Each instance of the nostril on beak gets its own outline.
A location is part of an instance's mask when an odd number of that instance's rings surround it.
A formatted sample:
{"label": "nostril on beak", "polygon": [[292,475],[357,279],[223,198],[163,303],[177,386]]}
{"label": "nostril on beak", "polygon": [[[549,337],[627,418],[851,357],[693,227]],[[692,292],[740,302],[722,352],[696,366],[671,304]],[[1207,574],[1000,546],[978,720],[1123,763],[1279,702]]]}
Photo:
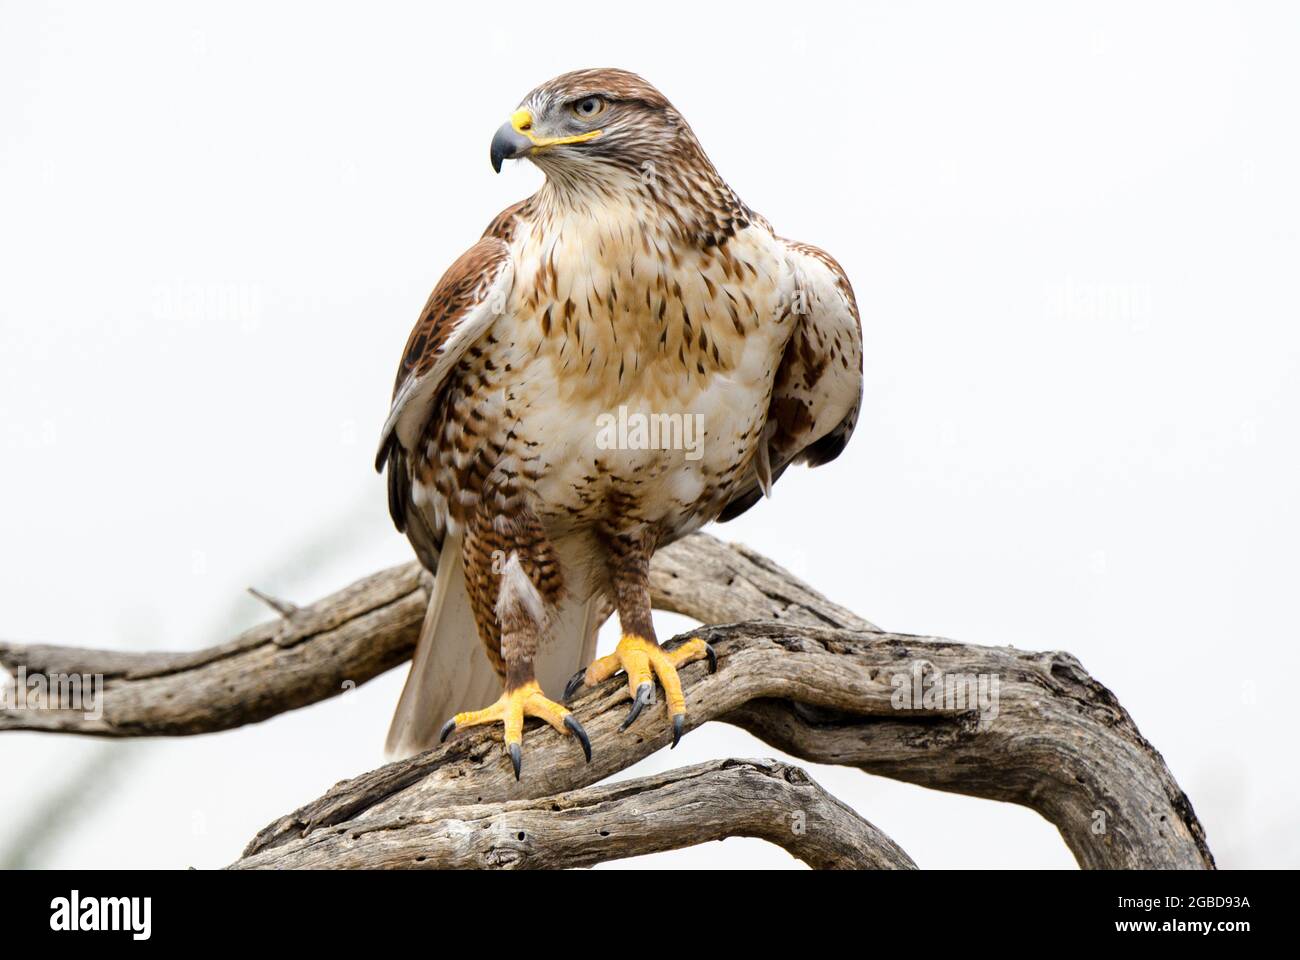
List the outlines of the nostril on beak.
{"label": "nostril on beak", "polygon": [[534,119],[531,111],[525,108],[521,108],[514,113],[510,119],[510,124],[516,132],[523,133],[532,129]]}

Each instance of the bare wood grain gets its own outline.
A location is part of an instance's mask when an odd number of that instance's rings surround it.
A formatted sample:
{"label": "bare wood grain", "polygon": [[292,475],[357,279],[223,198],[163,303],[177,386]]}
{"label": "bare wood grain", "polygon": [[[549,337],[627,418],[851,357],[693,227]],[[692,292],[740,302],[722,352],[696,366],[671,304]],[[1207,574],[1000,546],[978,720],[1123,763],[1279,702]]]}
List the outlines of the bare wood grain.
{"label": "bare wood grain", "polygon": [[[136,653],[51,645],[26,645],[0,640],[0,665],[12,671],[24,666],[28,674],[98,674],[105,678],[102,717],[88,717],[85,711],[36,709],[0,711],[0,730],[33,730],[113,737],[194,735],[239,727],[343,693],[411,658],[429,595],[431,577],[415,562],[376,573],[310,605],[295,608],[291,615],[260,624],[226,643],[196,651]],[[655,606],[712,623],[756,619],[874,629],[868,622],[829,601],[757,553],[699,534],[658,551],[652,569]]]}
{"label": "bare wood grain", "polygon": [[[659,552],[651,571],[655,605],[709,623],[761,619],[699,630],[720,652],[719,672],[707,677],[700,663],[684,669],[691,727],[715,719],[737,724],[790,754],[816,762],[845,764],[928,787],[1027,805],[1053,822],[1084,867],[1213,867],[1202,827],[1158,752],[1145,740],[1116,698],[1067,653],[1034,653],[884,632],[825,598],[758,554],[697,534]],[[0,711],[0,729],[41,729],[115,736],[195,734],[250,723],[341,692],[345,680],[359,684],[410,657],[428,595],[428,578],[413,564],[389,570],[217,648],[192,654],[136,655],[0,644],[0,664],[107,674],[101,721],[50,711]],[[596,748],[592,764],[585,765],[575,743],[542,726],[528,731],[523,783],[515,783],[494,730],[467,730],[438,750],[363,774],[264,828],[245,853],[259,854],[311,833],[354,821],[418,815],[438,807],[534,799],[583,787],[626,767],[669,741],[662,710],[649,710],[629,732],[618,733],[627,695],[617,679],[581,696],[575,707]],[[896,679],[919,664],[930,673],[996,676],[1001,686],[997,716],[991,720],[977,711],[896,707]]]}
{"label": "bare wood grain", "polygon": [[232,869],[330,868],[335,869],[550,869],[591,866],[605,861],[672,850],[736,836],[757,837],[775,844],[816,869],[912,869],[916,865],[895,843],[851,809],[827,793],[800,769],[774,760],[722,760],[682,768],[648,777],[571,791],[539,799],[424,809],[420,813],[348,822],[242,858]]}
{"label": "bare wood grain", "polygon": [[89,716],[90,711],[34,709],[0,710],[0,730],[33,730],[113,737],[194,735],[238,727],[335,696],[410,659],[427,604],[430,579],[416,562],[379,572],[292,614],[254,627],[225,644],[191,652],[132,653],[43,645],[21,645],[0,640],[0,665],[13,672],[22,667],[30,674],[98,674],[104,677],[101,717]]}
{"label": "bare wood grain", "polygon": [[[736,723],[793,755],[819,762],[846,764],[927,786],[1027,805],[1055,823],[1082,866],[1116,868],[1159,867],[1204,868],[1213,864],[1197,819],[1158,756],[1105,689],[1085,678],[1069,656],[967,647],[938,639],[753,622],[699,630],[719,653],[719,672],[709,676],[701,663],[684,669],[689,729],[715,718]],[[495,730],[467,730],[438,750],[385,766],[339,784],[322,797],[265,828],[247,849],[250,854],[341,822],[408,815],[445,803],[489,803],[546,796],[603,779],[668,744],[671,735],[663,711],[648,711],[627,733],[617,730],[627,709],[627,691],[616,678],[579,698],[573,706],[596,746],[588,765],[572,740],[543,727],[528,730],[522,782],[515,781]],[[895,676],[908,676],[918,660],[947,674],[959,670],[1000,676],[999,714],[990,723],[974,711],[899,709],[893,703]]]}

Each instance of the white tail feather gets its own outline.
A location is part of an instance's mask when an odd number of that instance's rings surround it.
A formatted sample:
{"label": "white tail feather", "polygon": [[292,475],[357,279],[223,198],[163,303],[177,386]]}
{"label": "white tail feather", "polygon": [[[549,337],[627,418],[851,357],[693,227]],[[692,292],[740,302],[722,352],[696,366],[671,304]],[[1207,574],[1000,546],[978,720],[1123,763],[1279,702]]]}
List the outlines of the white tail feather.
{"label": "white tail feather", "polygon": [[594,658],[598,631],[604,620],[601,598],[594,597],[586,600],[564,599],[554,613],[548,637],[540,646],[535,663],[536,678],[546,696],[559,702],[568,681],[576,671],[588,665]]}
{"label": "white tail feather", "polygon": [[482,648],[466,589],[459,537],[448,537],[442,546],[433,591],[411,667],[388,733],[385,752],[389,760],[411,756],[435,746],[441,725],[458,710],[479,708],[492,702],[500,692],[500,680]]}
{"label": "white tail feather", "polygon": [[[435,747],[442,724],[457,712],[482,708],[497,700],[503,685],[487,657],[480,641],[466,589],[460,537],[448,537],[442,547],[433,591],[411,667],[388,734],[385,751],[389,761],[411,756]],[[558,700],[570,675],[594,659],[596,634],[606,613],[600,597],[564,600],[550,617],[548,635],[542,642],[535,663],[536,677],[547,696]]]}

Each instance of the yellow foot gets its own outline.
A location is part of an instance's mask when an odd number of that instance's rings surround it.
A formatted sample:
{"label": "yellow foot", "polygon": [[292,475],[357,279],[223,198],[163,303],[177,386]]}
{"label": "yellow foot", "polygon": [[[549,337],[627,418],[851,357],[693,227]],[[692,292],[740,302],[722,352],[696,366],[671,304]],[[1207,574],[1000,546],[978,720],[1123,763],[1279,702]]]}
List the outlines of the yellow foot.
{"label": "yellow foot", "polygon": [[445,740],[452,731],[458,728],[503,721],[505,729],[505,743],[511,759],[516,779],[520,778],[522,758],[521,746],[524,717],[535,717],[543,720],[562,733],[570,732],[579,740],[588,763],[591,759],[591,748],[588,736],[580,723],[567,708],[544,697],[538,683],[534,680],[512,690],[508,690],[492,705],[482,710],[458,713],[445,724],[440,733],[440,742]]}
{"label": "yellow foot", "polygon": [[677,668],[694,661],[708,658],[710,672],[716,671],[717,657],[711,646],[701,639],[692,638],[671,651],[664,650],[655,641],[631,634],[622,637],[614,653],[597,659],[571,679],[566,687],[564,698],[568,699],[584,684],[595,685],[624,670],[633,699],[632,708],[619,730],[626,730],[637,718],[653,692],[655,676],[663,687],[673,727],[673,748],[679,742],[685,723],[685,702]]}

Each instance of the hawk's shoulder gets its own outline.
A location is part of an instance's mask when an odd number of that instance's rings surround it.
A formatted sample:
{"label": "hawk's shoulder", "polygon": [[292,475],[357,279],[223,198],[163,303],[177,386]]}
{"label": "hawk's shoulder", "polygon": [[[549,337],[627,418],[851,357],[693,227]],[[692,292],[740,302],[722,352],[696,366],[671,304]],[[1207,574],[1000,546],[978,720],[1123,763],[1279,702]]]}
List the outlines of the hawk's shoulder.
{"label": "hawk's shoulder", "polygon": [[486,236],[462,255],[449,267],[431,293],[406,343],[394,385],[394,398],[398,396],[410,378],[424,376],[445,354],[447,346],[461,326],[485,300],[493,287],[509,267],[509,254],[505,243],[498,238]]}
{"label": "hawk's shoulder", "polygon": [[447,375],[504,310],[513,281],[513,266],[506,241],[487,235],[457,259],[436,284],[409,337],[397,372],[391,409],[383,427],[375,463],[377,471],[389,467],[389,510],[399,530],[406,530],[410,492],[408,459],[417,449]]}

